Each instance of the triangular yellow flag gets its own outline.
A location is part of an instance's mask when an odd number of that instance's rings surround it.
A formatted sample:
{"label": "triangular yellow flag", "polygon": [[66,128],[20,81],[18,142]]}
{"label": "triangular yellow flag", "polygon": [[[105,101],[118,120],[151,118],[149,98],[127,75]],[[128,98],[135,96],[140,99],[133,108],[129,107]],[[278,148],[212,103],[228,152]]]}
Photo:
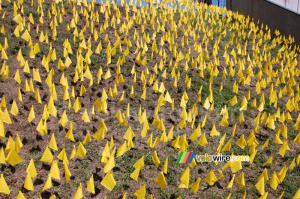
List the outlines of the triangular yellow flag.
{"label": "triangular yellow flag", "polygon": [[20,190],[16,199],[26,199],[22,192]]}
{"label": "triangular yellow flag", "polygon": [[163,172],[161,172],[158,176],[154,181],[154,182],[160,186],[161,190],[165,189],[164,188],[167,184],[167,183],[163,174]]}
{"label": "triangular yellow flag", "polygon": [[46,182],[42,190],[43,191],[52,187],[53,185],[52,184],[52,180],[50,175],[49,174]]}
{"label": "triangular yellow flag", "polygon": [[190,172],[189,165],[184,171],[182,174],[180,179],[181,181],[180,186],[179,184],[178,188],[189,188],[189,184]]}
{"label": "triangular yellow flag", "polygon": [[102,185],[110,191],[115,187],[116,183],[115,178],[114,180],[113,174],[110,170],[105,176],[101,182],[101,186]]}
{"label": "triangular yellow flag", "polygon": [[217,179],[215,175],[214,170],[211,170],[207,176],[206,175],[205,181],[211,186],[213,186],[215,183],[216,181],[217,183]]}
{"label": "triangular yellow flag", "polygon": [[48,163],[52,163],[53,159],[53,156],[51,152],[48,147],[47,145],[40,161],[47,162]]}
{"label": "triangular yellow flag", "polygon": [[143,186],[134,193],[134,197],[135,196],[139,199],[144,199],[146,194],[146,184],[143,185]]}
{"label": "triangular yellow flag", "polygon": [[3,175],[4,174],[1,174],[0,181],[0,193],[7,194],[7,195],[10,194],[10,190],[7,184]]}
{"label": "triangular yellow flag", "polygon": [[24,185],[24,188],[30,191],[34,191],[34,187],[30,174],[27,174]]}
{"label": "triangular yellow flag", "polygon": [[35,114],[33,105],[32,105],[28,118],[28,122],[32,122],[35,117]]}
{"label": "triangular yellow flag", "polygon": [[24,161],[23,160],[17,152],[13,149],[11,149],[7,157],[6,158],[6,163],[7,161],[10,165],[15,166],[15,165],[20,163]]}
{"label": "triangular yellow flag", "polygon": [[92,192],[90,193],[95,194],[95,190],[94,181],[93,174],[87,183],[87,191]]}
{"label": "triangular yellow flag", "polygon": [[33,159],[31,159],[29,164],[26,170],[26,172],[30,174],[31,178],[35,178],[37,176],[37,172],[35,167]]}
{"label": "triangular yellow flag", "polygon": [[255,185],[255,186],[261,195],[264,195],[265,193],[265,187],[264,178],[261,178]]}
{"label": "triangular yellow flag", "polygon": [[79,199],[83,198],[82,184],[80,183],[73,198],[74,199]]}
{"label": "triangular yellow flag", "polygon": [[196,193],[198,191],[199,187],[199,186],[201,179],[199,176],[196,181],[193,183],[189,185],[189,189],[190,187],[193,191],[193,193]]}
{"label": "triangular yellow flag", "polygon": [[53,133],[50,140],[49,147],[50,148],[56,151],[58,150],[56,141],[54,133]]}
{"label": "triangular yellow flag", "polygon": [[76,152],[76,156],[81,157],[79,158],[84,158],[86,154],[86,150],[81,142],[80,142]]}

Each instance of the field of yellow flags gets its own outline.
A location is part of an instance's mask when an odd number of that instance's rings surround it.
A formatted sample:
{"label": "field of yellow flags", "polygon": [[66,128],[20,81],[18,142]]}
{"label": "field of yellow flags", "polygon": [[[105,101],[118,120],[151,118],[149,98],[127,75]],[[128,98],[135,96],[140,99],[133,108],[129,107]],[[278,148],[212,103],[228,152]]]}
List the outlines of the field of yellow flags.
{"label": "field of yellow flags", "polygon": [[[174,198],[237,198],[291,198],[300,199],[300,157],[299,110],[300,92],[299,83],[300,67],[299,56],[300,48],[291,37],[282,36],[278,30],[270,30],[267,25],[225,9],[200,3],[179,2],[174,9],[163,4],[149,4],[145,7],[137,7],[135,3],[122,1],[119,6],[114,2],[100,3],[83,1],[57,0],[0,0],[0,194],[0,198],[62,198],[123,198]],[[176,163],[180,152],[194,152],[198,155],[211,154],[250,155],[250,162],[206,162]],[[177,9],[185,4],[186,9]]]}

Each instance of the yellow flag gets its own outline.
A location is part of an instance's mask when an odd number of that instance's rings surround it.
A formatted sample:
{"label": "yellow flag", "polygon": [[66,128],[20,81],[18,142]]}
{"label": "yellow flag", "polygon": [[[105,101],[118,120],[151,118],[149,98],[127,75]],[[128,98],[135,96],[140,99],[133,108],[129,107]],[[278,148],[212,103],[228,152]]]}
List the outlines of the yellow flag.
{"label": "yellow flag", "polygon": [[20,190],[16,199],[26,199],[22,192]]}
{"label": "yellow flag", "polygon": [[235,174],[234,173],[232,178],[226,187],[226,189],[228,189],[232,188],[233,183],[235,178]]}
{"label": "yellow flag", "polygon": [[134,193],[134,197],[135,196],[139,199],[144,199],[146,194],[146,184],[143,185],[143,186]]}
{"label": "yellow flag", "polygon": [[164,188],[167,184],[167,183],[163,174],[163,172],[161,172],[158,176],[154,181],[154,182],[160,186],[161,190],[165,189]]}
{"label": "yellow flag", "polygon": [[157,153],[155,150],[152,156],[152,159],[156,167],[158,167],[160,163],[160,161],[157,155]]}
{"label": "yellow flag", "polygon": [[52,163],[53,159],[53,156],[51,152],[48,147],[47,145],[45,149],[45,150],[42,156],[41,161],[49,163]]}
{"label": "yellow flag", "polygon": [[193,191],[193,193],[197,193],[199,188],[199,186],[201,179],[199,176],[196,181],[193,183],[189,185],[189,189],[190,187]]}
{"label": "yellow flag", "polygon": [[42,190],[43,191],[52,187],[53,185],[52,184],[52,180],[50,175],[49,174],[46,182]]}
{"label": "yellow flag", "polygon": [[127,145],[126,141],[118,148],[116,157],[118,157],[124,154],[127,150]]}
{"label": "yellow flag", "polygon": [[264,195],[265,193],[265,185],[264,178],[261,178],[255,185],[255,186],[261,195]]}
{"label": "yellow flag", "polygon": [[237,178],[237,182],[239,190],[245,187],[244,173],[242,171],[241,173]]}
{"label": "yellow flag", "polygon": [[74,199],[79,199],[83,198],[82,184],[80,183],[73,198]]}
{"label": "yellow flag", "polygon": [[276,190],[278,186],[280,183],[280,181],[277,176],[275,171],[273,171],[270,181],[270,187],[274,190]]}
{"label": "yellow flag", "polygon": [[32,105],[28,118],[28,122],[32,122],[35,117],[35,114],[33,105]]}
{"label": "yellow flag", "polygon": [[295,194],[292,199],[299,199],[300,197],[300,187]]}
{"label": "yellow flag", "polygon": [[58,161],[54,160],[56,161],[53,161],[50,169],[50,176],[55,179],[60,180],[60,170],[58,166]]}
{"label": "yellow flag", "polygon": [[10,194],[10,190],[7,184],[3,175],[4,174],[1,174],[0,181],[0,186],[1,184],[0,189],[0,193],[7,194],[7,195]]}
{"label": "yellow flag", "polygon": [[166,175],[167,174],[168,164],[168,156],[167,156],[164,163],[163,167],[163,171]]}
{"label": "yellow flag", "polygon": [[141,168],[137,168],[131,173],[130,177],[134,180],[137,181],[138,179]]}
{"label": "yellow flag", "polygon": [[57,151],[58,150],[56,141],[54,133],[53,133],[50,140],[49,147],[54,150]]}
{"label": "yellow flag", "polygon": [[19,68],[16,72],[14,77],[15,81],[19,84],[21,84],[21,80],[19,72]]}
{"label": "yellow flag", "polygon": [[181,181],[178,187],[179,188],[189,188],[189,184],[190,172],[189,165],[184,171],[181,176],[180,181]]}
{"label": "yellow flag", "polygon": [[215,175],[214,170],[211,170],[207,176],[206,175],[205,181],[211,186],[213,186],[215,183],[216,181],[217,183],[217,179]]}
{"label": "yellow flag", "polygon": [[88,130],[87,129],[87,133],[83,142],[83,144],[85,144],[91,141],[90,131]]}
{"label": "yellow flag", "polygon": [[2,145],[0,152],[0,164],[6,164],[5,155],[4,150]]}
{"label": "yellow flag", "polygon": [[71,174],[68,168],[67,164],[64,164],[65,176],[67,184],[68,183],[70,179],[71,175]]}
{"label": "yellow flag", "polygon": [[107,173],[106,174],[101,182],[101,186],[102,185],[110,191],[115,187],[116,183],[115,178],[114,180],[113,173],[110,171]]}
{"label": "yellow flag", "polygon": [[84,158],[86,154],[86,150],[81,142],[79,142],[79,147],[77,148],[76,155],[77,156],[81,158]]}
{"label": "yellow flag", "polygon": [[110,171],[115,167],[115,163],[114,156],[111,156],[106,164],[104,168],[104,172],[106,173]]}
{"label": "yellow flag", "polygon": [[31,191],[34,191],[34,187],[30,174],[27,174],[24,185],[24,188]]}
{"label": "yellow flag", "polygon": [[11,165],[13,166],[22,162],[23,162],[23,160],[17,152],[13,149],[11,149],[7,157],[6,158],[6,162],[7,162]]}
{"label": "yellow flag", "polygon": [[29,164],[26,170],[27,173],[31,175],[30,176],[31,178],[35,178],[37,176],[37,172],[35,167],[33,159],[31,159]]}
{"label": "yellow flag", "polygon": [[93,194],[95,194],[95,190],[94,181],[93,174],[87,183],[87,190]]}

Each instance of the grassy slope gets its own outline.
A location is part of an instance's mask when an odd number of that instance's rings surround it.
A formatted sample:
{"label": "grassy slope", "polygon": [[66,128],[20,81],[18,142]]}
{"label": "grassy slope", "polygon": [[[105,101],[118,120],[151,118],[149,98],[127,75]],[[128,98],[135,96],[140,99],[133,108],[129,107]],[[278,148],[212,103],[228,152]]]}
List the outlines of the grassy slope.
{"label": "grassy slope", "polygon": [[[121,14],[120,23],[115,25],[118,32],[122,23],[128,24],[124,7],[109,6],[105,9],[112,11],[108,21],[109,27],[102,33],[98,32],[105,19],[104,13],[99,12],[101,5],[95,4],[93,9],[99,13],[99,22],[95,21],[94,24],[99,36],[98,40],[91,39],[91,47],[94,52],[101,39],[103,49],[100,55],[94,54],[90,57],[91,61],[88,65],[94,78],[94,86],[88,87],[89,80],[73,82],[75,68],[77,61],[76,54],[80,41],[78,37],[73,43],[73,30],[67,33],[66,28],[72,17],[72,9],[76,9],[79,16],[77,26],[79,34],[84,28],[86,21],[82,11],[87,10],[84,6],[80,7],[67,2],[56,4],[47,0],[43,3],[44,25],[39,24],[39,34],[35,31],[40,17],[36,1],[32,7],[29,1],[24,1],[23,8],[27,27],[29,14],[32,13],[35,24],[30,24],[32,44],[39,42],[41,52],[33,59],[29,58],[30,47],[21,37],[17,38],[12,34],[17,25],[13,20],[13,2],[3,1],[1,15],[5,13],[6,17],[1,21],[5,28],[5,34],[0,34],[1,45],[7,37],[9,47],[5,50],[8,56],[9,78],[4,81],[0,80],[1,96],[5,96],[9,111],[14,98],[21,112],[16,116],[11,116],[13,125],[5,125],[6,138],[1,140],[1,146],[6,146],[9,135],[15,140],[18,133],[24,145],[19,155],[25,160],[14,167],[1,164],[1,170],[12,192],[10,196],[1,195],[1,197],[15,198],[20,190],[29,198],[36,198],[39,194],[46,198],[53,194],[60,198],[67,198],[74,195],[79,183],[82,183],[85,197],[103,198],[106,194],[109,198],[119,198],[126,192],[129,197],[145,183],[147,187],[147,196],[152,193],[155,198],[200,198],[223,198],[232,192],[232,198],[241,198],[245,190],[254,199],[260,195],[254,186],[263,169],[262,164],[273,155],[274,164],[266,167],[270,178],[273,171],[279,172],[284,164],[288,166],[299,153],[299,145],[292,143],[298,132],[292,128],[298,116],[297,110],[290,113],[294,121],[287,124],[288,130],[288,143],[291,149],[283,159],[278,153],[279,145],[272,142],[281,123],[276,121],[276,129],[272,130],[262,123],[259,132],[255,133],[259,150],[252,164],[243,163],[243,171],[245,175],[246,187],[239,191],[236,182],[231,190],[224,190],[232,176],[230,169],[223,171],[225,177],[214,186],[210,187],[203,181],[210,170],[221,169],[224,163],[200,163],[195,168],[191,168],[190,183],[194,182],[198,176],[202,178],[198,192],[194,194],[191,189],[177,189],[180,182],[180,177],[187,165],[176,164],[177,152],[169,143],[159,143],[153,150],[148,146],[147,139],[152,131],[154,137],[160,137],[162,132],[152,125],[145,139],[140,136],[142,126],[138,121],[139,104],[146,111],[149,123],[154,119],[154,113],[160,93],[155,93],[147,83],[147,100],[141,100],[143,83],[140,78],[146,67],[136,64],[137,82],[134,86],[135,98],[129,98],[133,77],[130,72],[135,60],[136,42],[132,40],[135,29],[140,35],[139,43],[142,39],[141,22],[144,23],[145,32],[150,38],[147,55],[147,66],[150,73],[154,73],[153,66],[162,59],[155,52],[152,61],[151,52],[153,29],[149,19],[132,20],[142,10],[129,7],[129,18],[134,24],[128,31],[127,38],[134,44],[120,69],[125,81],[118,85],[118,97],[108,99],[108,113],[96,113],[95,119],[89,124],[83,122],[81,118],[83,111],[87,108],[90,118],[92,105],[97,98],[101,98],[103,87],[107,93],[110,86],[113,90],[118,60],[122,55],[118,48],[110,66],[106,66],[106,50],[105,34],[109,36],[111,45],[116,41],[114,28],[110,26],[112,17],[119,10]],[[199,7],[199,15],[189,15],[185,13],[174,13],[174,22],[178,25],[180,19],[184,19],[187,23],[181,21],[181,25],[177,30],[178,37],[173,39],[178,46],[177,51],[181,51],[184,55],[191,49],[190,57],[195,59],[198,55],[194,49],[194,43],[200,44],[205,54],[205,41],[207,40],[208,59],[203,60],[208,67],[213,64],[214,57],[212,53],[214,44],[218,45],[219,49],[215,57],[220,60],[220,65],[216,64],[220,74],[213,78],[214,111],[210,112],[203,108],[204,99],[210,94],[209,87],[210,71],[205,69],[203,78],[199,77],[200,69],[192,66],[189,60],[189,70],[184,70],[185,59],[179,62],[176,72],[181,71],[177,89],[173,87],[174,79],[170,76],[176,59],[169,50],[169,43],[165,42],[162,48],[167,54],[164,65],[167,70],[167,79],[163,78],[160,69],[156,77],[159,83],[163,81],[166,88],[175,100],[175,109],[171,110],[171,104],[167,103],[160,109],[159,116],[164,122],[167,134],[174,124],[174,139],[185,134],[189,145],[187,150],[202,154],[206,153],[215,154],[222,135],[227,131],[225,143],[231,139],[232,147],[226,154],[248,154],[251,146],[241,149],[235,143],[243,133],[246,138],[255,126],[253,120],[259,112],[250,106],[256,97],[259,106],[260,95],[256,94],[255,87],[258,77],[252,77],[250,86],[239,83],[238,104],[232,108],[227,101],[234,96],[232,85],[240,80],[237,74],[240,66],[234,62],[235,75],[222,78],[222,74],[225,68],[229,73],[229,67],[224,61],[224,48],[229,53],[240,44],[243,50],[247,40],[246,53],[253,59],[261,56],[261,60],[252,66],[255,75],[259,72],[259,63],[264,67],[266,63],[265,54],[270,56],[272,60],[280,54],[291,53],[291,50],[279,52],[281,45],[265,38],[261,33],[254,38],[252,33],[248,36],[250,22],[245,23],[244,18],[234,13],[231,20],[221,19],[216,15],[206,15],[203,7]],[[72,175],[70,182],[65,183],[63,164],[59,162],[61,181],[53,179],[53,187],[41,193],[51,165],[40,161],[41,156],[53,133],[55,134],[59,150],[53,152],[55,158],[64,147],[69,157],[74,145],[77,147],[83,141],[88,129],[93,135],[97,130],[101,119],[103,118],[108,129],[104,140],[99,142],[95,139],[85,145],[87,153],[84,159],[76,158],[70,160],[69,168]],[[106,143],[113,134],[115,146],[119,147],[124,141],[123,136],[129,125],[135,134],[134,147],[116,160],[116,166],[113,171],[117,184],[113,191],[109,192],[100,183],[104,176],[104,164],[100,163],[102,152]],[[57,118],[50,116],[48,122],[48,135],[42,136],[35,130],[42,116],[44,105],[48,103],[50,96],[49,89],[45,82],[48,74],[41,64],[43,55],[48,56],[50,43],[56,50],[57,59],[49,64],[49,68],[53,68],[55,73],[53,80],[56,87],[58,99],[55,103],[58,113]],[[42,104],[35,102],[35,93],[26,93],[24,88],[25,78],[29,81],[33,73],[25,74],[15,59],[20,48],[31,69],[38,67],[43,83],[34,82],[35,91],[39,87]],[[286,199],[292,197],[299,187],[299,166],[292,171],[289,170],[283,183],[274,192],[269,186],[269,182],[265,183],[270,198],[278,197],[284,190]],[[177,126],[181,120],[180,115],[183,109],[179,106],[184,90],[188,94],[187,113],[197,101],[197,93],[202,85],[202,101],[196,104],[200,115],[196,116],[194,130],[187,121],[187,127],[182,130]],[[81,83],[86,87],[86,93],[79,99],[83,108],[76,114],[72,108],[68,111],[68,101],[63,101],[63,88],[59,83],[62,74],[68,78],[69,93],[73,85],[79,97]],[[171,30],[170,15],[166,15],[165,9],[158,8],[154,28],[158,27],[157,22],[164,23],[166,32],[158,31],[156,39],[159,51],[161,37],[168,32],[175,37],[174,30]],[[29,192],[22,188],[26,175],[26,168],[31,158],[34,160],[39,175],[34,179],[35,191]],[[208,147],[203,147],[190,140],[190,135],[207,114],[208,121],[201,131],[207,135]],[[62,44],[68,38],[72,46],[73,54],[69,56],[72,61],[71,66],[63,71],[56,69],[60,58],[65,61]],[[64,137],[69,128],[69,124],[63,129],[58,122],[64,110],[67,110],[69,121],[73,119],[75,143],[69,140]],[[65,10],[62,23],[58,23],[56,41],[51,40],[52,31],[49,26],[54,17],[54,7]],[[169,159],[168,173],[165,177],[168,184],[162,192],[154,180],[162,170],[162,166],[167,155]],[[248,103],[248,110],[244,111],[245,123],[239,124],[237,119],[242,98],[247,94],[249,88],[251,92],[251,98]],[[134,170],[133,165],[143,154],[145,158],[145,168],[141,171],[138,183],[131,179],[130,175]],[[127,127],[120,125],[114,116],[117,110],[125,111],[128,103],[130,103],[130,115]],[[229,127],[218,126],[222,118],[219,113],[226,104],[229,114]],[[113,77],[107,80],[102,79],[98,86],[96,74],[100,66],[105,74],[109,67]],[[86,182],[93,173],[97,193],[93,196],[86,191]],[[273,70],[278,70],[281,77],[281,64],[286,68],[288,59],[295,60],[291,57],[272,62]],[[265,111],[274,114],[277,108],[268,105],[268,99],[270,84],[262,90],[266,98]],[[192,29],[200,37],[195,40],[188,32],[187,43],[182,47],[182,37],[187,29]],[[41,30],[49,34],[49,44],[37,41]],[[221,133],[220,137],[209,137],[213,122]],[[282,114],[289,95],[285,95],[277,102]],[[157,169],[152,160],[152,154],[156,150],[161,163]],[[29,111],[34,104],[35,118],[31,124],[27,122]],[[13,78],[17,69],[20,70],[22,85],[17,84]],[[87,42],[91,34],[91,21],[83,34]],[[18,86],[22,88],[23,102],[17,100]],[[192,81],[191,88],[187,89],[185,81],[186,74]],[[269,138],[270,146],[261,152],[260,147]],[[273,87],[278,92],[289,84],[281,84]],[[252,51],[253,41],[260,44],[257,51]],[[118,104],[122,91],[125,91],[125,100]],[[231,136],[232,127],[237,123],[235,137]],[[143,8],[152,18],[154,12]],[[117,32],[123,41],[125,33]],[[223,91],[219,92],[221,81],[224,86]],[[292,71],[300,70],[298,63]],[[248,59],[238,55],[237,60]],[[275,84],[277,77],[272,77],[271,81]],[[296,86],[291,87],[297,96]],[[87,51],[83,49],[82,55],[84,58]],[[201,29],[195,25],[201,21]],[[215,6],[210,9],[220,12]],[[127,44],[122,44],[123,53]],[[246,60],[245,69],[250,65]],[[267,77],[262,68],[263,78]],[[296,72],[295,81],[299,82]],[[51,20],[47,15],[50,10]],[[168,67],[172,58],[172,66]],[[242,172],[238,170],[236,177]],[[220,34],[226,29],[226,34]],[[72,105],[75,99],[71,98]],[[296,54],[295,59],[300,60]],[[286,58],[292,55],[286,54]]]}

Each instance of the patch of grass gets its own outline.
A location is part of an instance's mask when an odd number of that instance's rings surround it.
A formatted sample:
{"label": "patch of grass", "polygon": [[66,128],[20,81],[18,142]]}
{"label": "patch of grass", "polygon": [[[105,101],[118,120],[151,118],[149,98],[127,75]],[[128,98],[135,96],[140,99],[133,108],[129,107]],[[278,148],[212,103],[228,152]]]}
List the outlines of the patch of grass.
{"label": "patch of grass", "polygon": [[[285,190],[284,198],[292,198],[295,194],[297,191],[299,187],[300,167],[296,167],[292,172],[287,172],[286,176],[282,184]],[[299,183],[294,183],[297,182]]]}
{"label": "patch of grass", "polygon": [[33,19],[38,19],[39,15],[38,15],[37,11],[30,9],[25,9],[25,15],[27,16],[31,15],[29,14],[32,13],[32,16],[35,18]]}

